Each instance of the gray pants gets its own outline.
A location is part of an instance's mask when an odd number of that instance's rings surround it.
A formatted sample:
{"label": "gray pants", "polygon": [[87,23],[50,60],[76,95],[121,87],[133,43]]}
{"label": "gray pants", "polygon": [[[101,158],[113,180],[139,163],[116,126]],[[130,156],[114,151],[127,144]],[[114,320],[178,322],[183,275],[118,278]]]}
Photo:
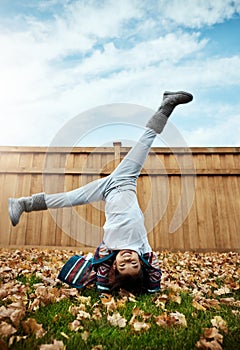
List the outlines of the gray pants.
{"label": "gray pants", "polygon": [[45,194],[45,200],[48,208],[55,208],[68,207],[80,205],[98,201],[105,200],[109,193],[114,189],[121,186],[125,190],[136,190],[136,181],[140,173],[148,154],[152,144],[157,134],[154,130],[147,128],[136,144],[132,148],[112,173],[106,177],[91,182],[83,186],[72,191],[54,194]]}

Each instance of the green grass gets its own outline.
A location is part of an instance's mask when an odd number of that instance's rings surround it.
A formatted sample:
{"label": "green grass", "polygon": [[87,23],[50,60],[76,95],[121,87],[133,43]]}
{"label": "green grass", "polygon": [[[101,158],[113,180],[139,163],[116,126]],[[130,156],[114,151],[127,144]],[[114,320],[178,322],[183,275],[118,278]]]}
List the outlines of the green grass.
{"label": "green grass", "polygon": [[[71,331],[67,325],[76,318],[68,311],[72,304],[79,305],[74,299],[65,299],[59,302],[40,307],[36,312],[31,312],[24,318],[33,317],[47,332],[43,338],[36,339],[32,334],[27,340],[22,340],[17,343],[16,342],[8,349],[30,350],[37,349],[40,344],[50,344],[53,339],[63,340],[67,350],[91,349],[95,346],[101,344],[104,350],[122,349],[126,350],[135,349],[168,349],[176,350],[183,349],[194,349],[196,344],[199,339],[203,329],[211,327],[211,320],[214,316],[219,315],[227,322],[228,328],[228,335],[224,334],[224,338],[223,349],[239,349],[240,340],[239,327],[240,316],[234,316],[230,307],[223,306],[218,310],[213,309],[205,311],[196,311],[192,305],[192,297],[186,293],[181,293],[182,301],[180,305],[176,303],[172,302],[166,304],[166,310],[169,312],[180,312],[184,314],[187,320],[188,328],[182,328],[177,326],[173,326],[169,328],[160,328],[154,321],[154,317],[164,312],[153,303],[155,296],[145,295],[137,298],[136,302],[127,302],[124,308],[117,310],[129,321],[132,315],[133,308],[137,306],[143,311],[153,315],[152,319],[147,321],[151,323],[151,327],[148,331],[135,333],[129,325],[122,329],[110,325],[105,312],[101,320],[81,320],[83,330],[77,332]],[[91,296],[91,305],[86,307],[90,315],[93,309],[92,305],[100,298],[93,288],[92,288],[81,293],[82,295]],[[86,342],[82,339],[83,331],[89,332],[89,336]],[[19,334],[23,334],[20,328]],[[68,339],[63,335],[67,335]]]}
{"label": "green grass", "polygon": [[[1,293],[0,306],[8,308],[17,301],[23,300],[25,310],[22,318],[16,327],[17,331],[13,336],[0,336],[0,349],[19,350],[32,350],[39,349],[42,344],[52,344],[54,340],[63,341],[66,350],[90,350],[101,344],[103,350],[148,350],[180,350],[194,350],[205,328],[212,328],[211,320],[216,316],[221,316],[227,325],[228,331],[218,330],[223,336],[222,349],[236,350],[240,349],[240,321],[239,256],[235,254],[215,255],[199,255],[164,253],[160,257],[161,264],[164,268],[165,277],[160,293],[153,295],[144,295],[136,297],[135,301],[131,299],[109,312],[94,287],[89,288],[72,295],[63,294],[67,291],[75,291],[62,284],[55,284],[51,282],[55,280],[63,259],[67,256],[59,252],[58,261],[52,251],[44,255],[44,269],[31,260],[32,254],[38,256],[36,251],[27,251],[11,264],[12,268],[11,275],[7,272],[1,276],[0,291],[9,288],[9,295]],[[90,297],[90,304],[85,303],[85,311],[90,315],[90,319],[80,319],[81,330],[71,331],[69,325],[77,318],[70,311],[71,306],[79,307],[82,302],[79,296]],[[155,317],[164,314],[168,315],[173,312],[179,312],[185,316],[187,323],[187,328],[176,325],[161,327],[156,324]],[[136,332],[130,322],[137,307],[144,316],[151,314],[150,318],[144,321],[150,325],[149,329]],[[193,300],[196,293],[201,293],[203,300],[212,299],[219,301],[219,308],[210,307],[203,311],[194,307]],[[45,332],[44,336],[37,338],[31,331],[28,335],[22,323],[30,318],[35,319],[38,324],[42,326]],[[126,326],[122,328],[111,325],[107,317],[118,311],[127,321]],[[40,297],[41,290],[53,295],[53,300],[43,297],[39,307],[31,309],[31,305]],[[156,299],[164,294],[167,299],[164,309],[156,304]],[[92,317],[97,307],[101,311],[102,317],[97,320]],[[228,294],[219,294],[214,292],[227,287],[229,288]],[[226,305],[222,302],[222,298],[233,298],[233,302]],[[2,318],[0,313],[0,326],[2,321],[14,325],[11,320]],[[119,295],[114,295],[115,303],[123,297]],[[178,302],[170,297],[172,295],[179,296]],[[12,253],[9,253],[9,258],[11,263]],[[84,334],[88,335],[87,339],[83,340]],[[3,255],[6,259],[6,251]],[[179,288],[174,290],[174,286]]]}

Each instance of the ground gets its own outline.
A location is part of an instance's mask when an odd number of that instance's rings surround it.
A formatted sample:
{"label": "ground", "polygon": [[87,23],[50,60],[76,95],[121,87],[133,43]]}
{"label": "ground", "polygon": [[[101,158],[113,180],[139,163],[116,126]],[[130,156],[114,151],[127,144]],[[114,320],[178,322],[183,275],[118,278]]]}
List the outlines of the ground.
{"label": "ground", "polygon": [[237,252],[217,253],[175,252],[158,252],[159,260],[163,273],[161,291],[155,295],[135,296],[123,291],[115,296],[98,295],[93,286],[81,291],[71,288],[57,280],[57,276],[65,261],[73,255],[83,253],[76,250],[36,249],[0,249],[0,349],[82,349],[181,349],[238,349],[240,342],[240,295],[239,291],[240,271],[240,256]]}

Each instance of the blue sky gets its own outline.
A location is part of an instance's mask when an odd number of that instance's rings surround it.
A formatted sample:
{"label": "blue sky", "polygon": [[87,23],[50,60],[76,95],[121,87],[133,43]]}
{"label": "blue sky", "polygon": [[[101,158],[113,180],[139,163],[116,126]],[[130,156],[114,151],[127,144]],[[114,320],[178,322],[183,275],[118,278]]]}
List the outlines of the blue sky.
{"label": "blue sky", "polygon": [[[87,145],[98,146],[109,144],[116,140],[121,140],[126,145],[137,139],[152,112],[160,105],[162,93],[166,90],[186,90],[193,93],[194,101],[186,106],[180,106],[175,110],[168,127],[156,141],[155,146],[168,144],[172,128],[178,131],[183,143],[192,146],[239,146],[240,120],[240,1],[216,0],[170,0],[166,1],[122,0],[95,1],[41,0],[0,0],[0,41],[1,45],[0,66],[0,102],[1,114],[0,145],[11,146]],[[171,144],[178,144],[174,135]]]}

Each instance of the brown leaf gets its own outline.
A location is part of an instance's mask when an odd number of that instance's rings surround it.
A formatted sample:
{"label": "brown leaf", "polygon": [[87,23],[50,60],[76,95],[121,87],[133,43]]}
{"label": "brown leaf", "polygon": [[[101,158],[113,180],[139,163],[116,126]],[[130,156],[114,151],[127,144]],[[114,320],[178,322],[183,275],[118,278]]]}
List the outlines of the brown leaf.
{"label": "brown leaf", "polygon": [[232,297],[228,297],[230,298],[220,298],[220,303],[228,305],[233,305],[235,301],[236,300]]}
{"label": "brown leaf", "polygon": [[14,310],[11,314],[10,318],[12,322],[14,325],[14,326],[18,327],[20,323],[20,322],[23,317],[25,313],[25,311],[21,309],[16,309],[18,310]]}
{"label": "brown leaf", "polygon": [[222,287],[224,288],[219,288],[219,289],[214,291],[214,294],[219,296],[222,295],[227,294],[231,292],[229,288],[227,287]]}
{"label": "brown leaf", "polygon": [[100,320],[102,318],[102,314],[99,308],[97,307],[95,308],[94,309],[92,314],[92,318],[96,320]]}
{"label": "brown leaf", "polygon": [[206,307],[205,307],[197,301],[195,300],[193,300],[192,303],[193,307],[200,311],[206,311]]}
{"label": "brown leaf", "polygon": [[68,324],[70,325],[68,325],[71,331],[78,331],[79,329],[83,329],[79,320],[75,320],[71,323]]}
{"label": "brown leaf", "polygon": [[117,312],[116,311],[113,315],[109,315],[108,314],[107,319],[112,326],[116,326],[120,328],[124,328],[126,326],[127,322],[128,321]]}
{"label": "brown leaf", "polygon": [[179,293],[180,292],[178,292],[171,290],[168,296],[167,295],[167,300],[171,302],[175,302],[179,304],[181,304],[181,297]]}
{"label": "brown leaf", "polygon": [[218,300],[214,299],[205,299],[203,302],[203,306],[207,308],[208,309],[212,308],[216,309],[220,309],[220,302]]}
{"label": "brown leaf", "polygon": [[162,327],[169,327],[175,324],[175,318],[173,317],[168,316],[167,313],[164,313],[160,315],[155,317],[155,320],[156,324]]}
{"label": "brown leaf", "polygon": [[228,332],[227,324],[226,321],[223,320],[221,316],[215,316],[211,321],[212,325],[218,329],[222,330],[223,331],[227,334]]}
{"label": "brown leaf", "polygon": [[53,344],[44,344],[40,345],[40,350],[65,350],[66,348],[63,342],[61,341],[55,340],[54,339]]}
{"label": "brown leaf", "polygon": [[91,315],[87,312],[80,310],[77,315],[77,319],[81,320],[84,319],[90,319],[91,317]]}
{"label": "brown leaf", "polygon": [[185,317],[186,316],[178,312],[174,312],[176,313],[170,313],[168,316],[167,313],[162,313],[164,314],[155,317],[155,323],[161,327],[170,327],[175,325],[183,327],[187,327],[187,322]]}
{"label": "brown leaf", "polygon": [[223,336],[219,333],[217,328],[213,327],[214,328],[205,328],[203,334],[200,338],[200,340],[196,343],[196,347],[202,349],[221,350],[222,350],[222,346],[221,345],[223,341]]}
{"label": "brown leaf", "polygon": [[132,302],[136,302],[136,298],[134,294],[130,293],[130,292],[123,289],[120,289],[119,294],[122,298],[126,298],[127,300]]}
{"label": "brown leaf", "polygon": [[1,322],[0,325],[0,335],[5,336],[9,336],[17,332],[17,330],[11,325],[5,322]]}
{"label": "brown leaf", "polygon": [[41,300],[37,298],[36,298],[32,301],[30,301],[29,305],[28,310],[35,311],[39,309],[41,302]]}
{"label": "brown leaf", "polygon": [[200,349],[207,350],[222,350],[222,346],[215,340],[211,341],[207,341],[206,339],[201,339],[196,343],[196,347]]}
{"label": "brown leaf", "polygon": [[91,305],[91,296],[86,297],[84,296],[79,295],[77,298],[79,302],[80,301],[81,304]]}
{"label": "brown leaf", "polygon": [[14,342],[18,342],[22,340],[26,340],[28,337],[28,335],[22,336],[15,335],[11,336],[8,342],[9,347],[13,345]]}
{"label": "brown leaf", "polygon": [[45,333],[44,328],[43,330],[42,325],[37,323],[35,319],[31,318],[30,318],[25,321],[22,322],[22,326],[25,333],[28,334],[35,334],[37,339],[38,338],[43,337]]}
{"label": "brown leaf", "polygon": [[87,342],[88,337],[89,339],[90,333],[88,331],[84,331],[81,335],[81,337],[83,340],[83,341]]}
{"label": "brown leaf", "polygon": [[0,307],[0,320],[2,320],[6,318],[10,318],[11,313],[10,310],[3,305]]}
{"label": "brown leaf", "polygon": [[134,331],[138,332],[142,331],[146,331],[150,329],[149,328],[152,326],[148,323],[147,323],[139,321],[135,321],[132,323],[132,327]]}
{"label": "brown leaf", "polygon": [[111,311],[113,311],[117,309],[117,305],[115,300],[114,297],[110,296],[111,295],[106,295],[105,297],[101,299],[102,304],[106,307],[108,312]]}
{"label": "brown leaf", "polygon": [[168,300],[168,295],[164,294],[162,295],[161,295],[154,299],[154,303],[155,303],[157,307],[159,307],[163,309],[165,309],[165,305]]}
{"label": "brown leaf", "polygon": [[[134,307],[132,311],[132,315],[133,315],[130,321],[129,322],[130,326],[131,325],[138,322],[138,321],[142,321],[139,323],[141,324],[143,320],[144,322],[145,321],[151,318],[152,316],[152,314],[150,313],[145,313],[144,311],[137,307]],[[139,318],[141,320],[136,320]]]}
{"label": "brown leaf", "polygon": [[66,333],[62,332],[60,332],[61,336],[62,336],[67,339],[69,339],[69,337]]}
{"label": "brown leaf", "polygon": [[183,327],[187,327],[187,322],[184,314],[177,312],[173,312],[175,313],[170,313],[170,315],[169,316],[174,318],[175,320],[175,324],[180,326]]}
{"label": "brown leaf", "polygon": [[210,339],[212,338],[220,342],[221,343],[222,343],[223,337],[218,331],[215,327],[211,328],[206,328],[204,331],[203,335],[205,338]]}
{"label": "brown leaf", "polygon": [[84,311],[86,310],[86,306],[83,304],[82,304],[79,306],[72,305],[69,307],[69,311],[72,315],[76,316],[80,311]]}

